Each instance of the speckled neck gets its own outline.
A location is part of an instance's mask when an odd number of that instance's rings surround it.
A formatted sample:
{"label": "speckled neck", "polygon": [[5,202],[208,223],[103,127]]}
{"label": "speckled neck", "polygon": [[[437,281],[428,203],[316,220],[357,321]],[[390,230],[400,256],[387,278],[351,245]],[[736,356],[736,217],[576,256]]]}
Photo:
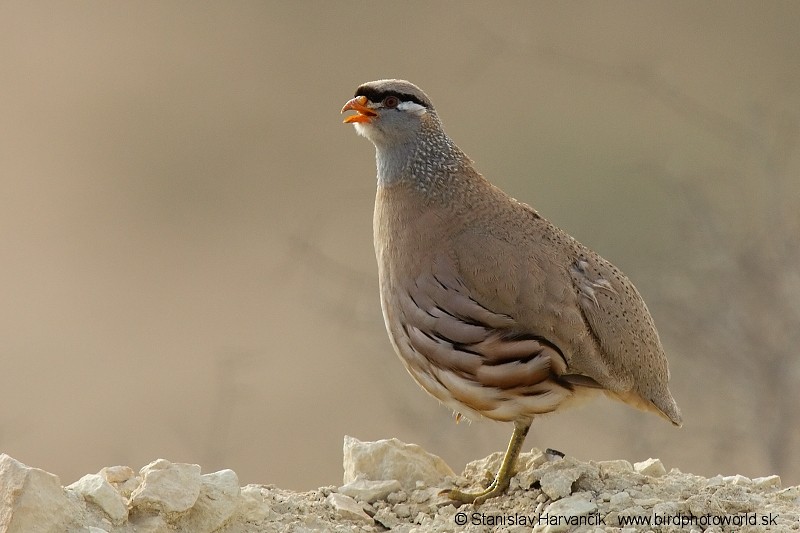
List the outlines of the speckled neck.
{"label": "speckled neck", "polygon": [[434,124],[424,124],[417,136],[410,142],[388,146],[376,146],[377,181],[379,186],[388,186],[404,181],[411,181],[419,190],[428,191],[433,189],[436,182],[445,179],[461,168],[468,159],[442,129],[437,120]]}

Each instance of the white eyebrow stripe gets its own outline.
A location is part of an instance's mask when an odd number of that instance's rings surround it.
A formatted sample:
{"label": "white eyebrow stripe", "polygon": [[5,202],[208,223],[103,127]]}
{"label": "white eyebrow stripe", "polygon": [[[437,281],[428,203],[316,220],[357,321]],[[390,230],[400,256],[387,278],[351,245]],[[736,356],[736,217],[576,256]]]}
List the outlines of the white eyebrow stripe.
{"label": "white eyebrow stripe", "polygon": [[396,108],[403,111],[408,111],[412,113],[421,115],[426,111],[426,107],[412,101],[402,101]]}

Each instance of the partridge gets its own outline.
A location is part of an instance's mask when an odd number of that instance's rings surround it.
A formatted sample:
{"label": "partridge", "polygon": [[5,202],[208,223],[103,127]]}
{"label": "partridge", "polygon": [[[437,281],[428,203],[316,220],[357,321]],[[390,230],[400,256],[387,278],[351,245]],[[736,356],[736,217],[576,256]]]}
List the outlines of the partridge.
{"label": "partridge", "polygon": [[597,392],[661,416],[680,427],[682,415],[668,388],[668,363],[651,316],[637,289],[619,269],[546,220],[535,209],[514,199],[486,180],[445,132],[432,102],[422,90],[406,80],[386,79],[362,84],[341,111],[356,111],[343,120],[375,145],[378,183],[374,215],[374,242],[378,266],[382,310],[390,341],[409,374],[426,391],[460,416],[513,422],[515,429],[498,472],[489,488],[478,492],[446,491],[454,501],[479,503],[502,494],[508,488],[515,462],[534,417],[562,409]]}

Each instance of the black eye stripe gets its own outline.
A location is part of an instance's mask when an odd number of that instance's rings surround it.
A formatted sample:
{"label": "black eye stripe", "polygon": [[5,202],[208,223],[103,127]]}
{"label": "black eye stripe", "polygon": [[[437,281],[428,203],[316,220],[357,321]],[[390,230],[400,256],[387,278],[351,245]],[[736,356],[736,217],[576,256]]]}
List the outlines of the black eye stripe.
{"label": "black eye stripe", "polygon": [[355,94],[356,97],[361,96],[365,96],[372,102],[382,102],[387,96],[395,96],[401,101],[411,101],[425,107],[428,107],[425,102],[413,95],[401,93],[397,91],[387,90],[382,91],[367,87],[359,87]]}

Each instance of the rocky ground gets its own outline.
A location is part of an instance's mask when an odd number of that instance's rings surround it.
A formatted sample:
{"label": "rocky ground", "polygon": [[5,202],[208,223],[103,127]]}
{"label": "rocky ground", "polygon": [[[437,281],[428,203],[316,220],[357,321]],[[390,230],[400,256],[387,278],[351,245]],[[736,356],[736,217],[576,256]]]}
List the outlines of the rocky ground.
{"label": "rocky ground", "polygon": [[173,463],[160,459],[136,471],[126,466],[107,467],[66,487],[51,473],[27,466],[6,455],[0,455],[0,531],[7,533],[128,533],[185,532],[190,533],[355,532],[551,532],[584,531],[589,532],[690,531],[725,532],[800,531],[800,487],[782,487],[778,475],[750,479],[739,475],[708,478],[666,469],[657,458],[633,464],[623,461],[586,462],[536,450],[522,454],[507,497],[492,499],[477,508],[469,504],[458,508],[439,494],[443,487],[471,487],[487,483],[500,463],[500,452],[469,464],[461,476],[457,476],[442,460],[419,447],[395,440],[364,442],[346,436],[344,444],[344,484],[298,493],[263,484],[240,487],[236,474],[231,469],[202,475],[199,465]]}

